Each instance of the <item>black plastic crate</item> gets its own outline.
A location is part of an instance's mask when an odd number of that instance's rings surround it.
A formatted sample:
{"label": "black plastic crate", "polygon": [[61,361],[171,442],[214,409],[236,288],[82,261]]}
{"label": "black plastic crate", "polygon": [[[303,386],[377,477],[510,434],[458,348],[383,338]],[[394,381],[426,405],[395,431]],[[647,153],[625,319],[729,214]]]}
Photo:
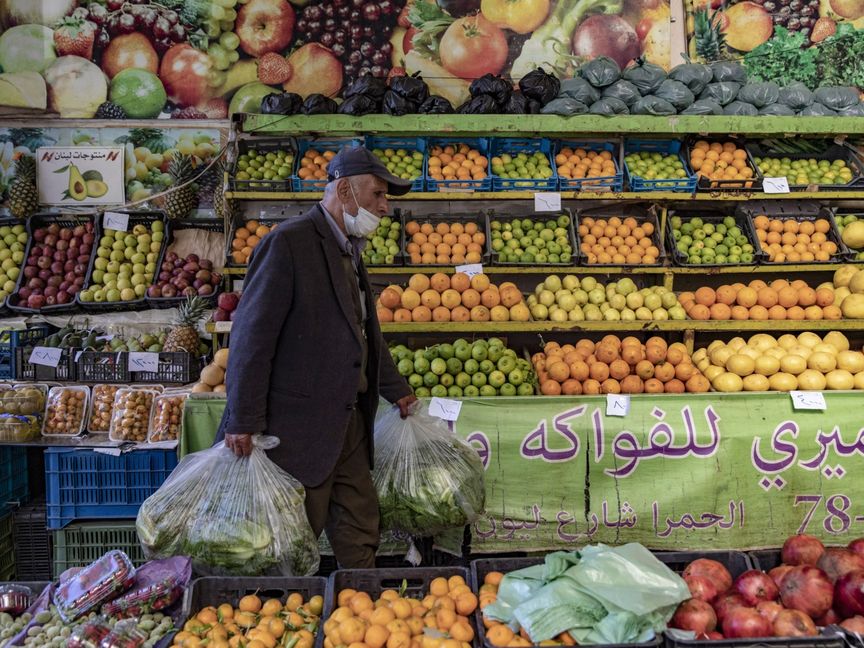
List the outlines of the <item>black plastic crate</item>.
{"label": "black plastic crate", "polygon": [[56,367],[36,364],[32,364],[28,361],[33,348],[26,347],[16,349],[16,356],[15,379],[19,381],[55,381],[62,382],[75,381],[77,376],[75,358],[77,350],[72,348],[63,349],[60,361]]}
{"label": "black plastic crate", "polygon": [[288,595],[295,592],[301,594],[306,603],[314,596],[325,596],[327,592],[327,579],[320,577],[205,577],[195,579],[188,588],[184,598],[183,609],[186,617],[193,615],[205,607],[228,603],[236,607],[242,597],[251,594],[256,594],[263,599],[274,598],[284,599]]}
{"label": "black plastic crate", "polygon": [[0,331],[0,379],[4,380],[15,379],[16,361],[16,352],[19,347],[36,345],[58,329],[46,324],[41,324],[24,329]]}
{"label": "black plastic crate", "polygon": [[44,581],[52,578],[51,570],[52,558],[50,539],[50,535],[47,529],[46,506],[44,499],[38,502],[27,504],[16,510],[13,515],[13,528],[15,552],[16,579],[21,580]]}
{"label": "black plastic crate", "polygon": [[831,210],[831,220],[832,228],[837,232],[840,237],[841,250],[845,256],[846,261],[859,263],[863,260],[856,258],[860,253],[864,253],[864,247],[858,249],[852,248],[842,241],[842,233],[843,231],[838,223],[838,219],[844,217],[854,215],[859,220],[864,220],[864,208],[837,207]]}
{"label": "black plastic crate", "polygon": [[[765,265],[780,266],[804,263],[817,265],[821,264],[843,262],[849,255],[841,240],[832,217],[831,210],[816,203],[791,201],[749,202],[737,208],[737,212],[746,216],[750,224],[751,232],[759,245],[758,249],[761,256],[761,262]],[[770,261],[768,253],[762,250],[759,242],[754,219],[761,215],[766,216],[770,219],[805,221],[826,220],[829,227],[826,233],[827,240],[833,242],[837,250],[826,261]]]}
{"label": "black plastic crate", "polygon": [[77,358],[76,365],[77,381],[87,383],[107,383],[114,384],[131,382],[128,366],[128,353],[122,352],[110,352],[82,351],[76,354]]}
{"label": "black plastic crate", "polygon": [[202,367],[201,360],[196,353],[174,352],[160,352],[159,357],[159,370],[155,372],[139,372],[133,371],[129,372],[129,381],[136,383],[159,384],[186,384],[197,380]]}
{"label": "black plastic crate", "polygon": [[749,244],[754,247],[752,265],[756,265],[761,262],[762,256],[760,245],[749,219],[743,214],[730,209],[687,208],[668,210],[665,230],[666,248],[671,260],[675,265],[683,267],[706,268],[720,267],[732,265],[747,265],[742,262],[738,263],[710,263],[694,264],[689,262],[689,257],[678,250],[678,243],[674,238],[671,219],[676,216],[681,218],[684,223],[694,218],[701,218],[704,223],[716,224],[722,223],[725,218],[730,217],[734,218],[735,224],[747,238]]}
{"label": "black plastic crate", "polygon": [[[576,222],[574,228],[578,249],[579,265],[601,268],[606,267],[616,267],[620,265],[656,267],[664,265],[667,254],[663,244],[663,239],[657,212],[658,206],[637,203],[614,207],[600,207],[577,210]],[[652,264],[637,263],[639,264],[588,263],[588,258],[579,229],[582,224],[582,220],[589,217],[596,219],[608,219],[616,216],[623,221],[627,218],[633,217],[638,224],[649,222],[654,228],[650,239],[659,252],[656,262]]]}
{"label": "black plastic crate", "polygon": [[[247,192],[253,191],[268,192],[292,192],[299,157],[297,144],[295,138],[282,138],[250,139],[244,138],[237,141],[236,157],[228,176],[228,189],[232,191]],[[291,165],[291,173],[286,177],[267,180],[263,179],[237,179],[236,175],[240,170],[238,166],[240,156],[251,150],[265,154],[283,149],[288,150],[293,154],[294,158]]]}
{"label": "black plastic crate", "polygon": [[[750,154],[754,160],[755,165],[757,157],[788,158],[792,160],[806,160],[810,159],[835,161],[839,159],[844,161],[852,173],[852,179],[846,184],[821,184],[815,185],[820,190],[836,190],[851,189],[861,179],[864,172],[864,167],[852,150],[844,146],[833,144],[828,145],[822,153],[795,153],[773,152],[769,149],[757,143],[750,143],[747,147]],[[793,184],[794,179],[787,177],[789,187],[794,190],[807,191],[811,184]],[[757,165],[760,175],[765,176],[765,173]]]}
{"label": "black plastic crate", "polygon": [[[489,227],[488,214],[479,212],[475,215],[467,214],[439,214],[419,216],[415,217],[408,211],[402,213],[403,247],[402,251],[405,256],[405,265],[420,268],[451,267],[455,265],[462,265],[462,263],[436,263],[411,263],[411,256],[407,248],[413,241],[413,235],[407,233],[407,225],[414,220],[421,225],[428,223],[434,227],[439,223],[447,223],[451,225],[455,223],[467,224],[472,223],[477,225],[477,232],[484,234],[484,242],[482,246],[480,263],[487,265],[491,262]],[[464,264],[471,263],[466,260]]]}
{"label": "black plastic crate", "polygon": [[[690,174],[697,176],[697,189],[701,191],[716,192],[756,192],[761,190],[763,185],[763,178],[756,167],[755,163],[747,148],[745,141],[741,138],[730,136],[725,137],[715,137],[709,138],[695,137],[687,140],[685,148],[685,170]],[[733,179],[714,180],[701,176],[694,170],[690,161],[692,157],[692,150],[696,142],[704,140],[710,143],[718,142],[722,143],[733,142],[736,147],[745,151],[747,164],[753,172],[753,177],[745,180]]]}
{"label": "black plastic crate", "polygon": [[[575,265],[579,257],[579,250],[574,228],[575,218],[569,209],[565,208],[559,211],[535,213],[531,212],[522,215],[502,214],[491,213],[488,217],[488,238],[487,242],[490,252],[490,257],[495,265],[509,266],[553,265],[570,266]],[[566,227],[568,241],[572,250],[569,262],[522,262],[500,261],[500,251],[492,250],[492,221],[499,221],[503,224],[511,223],[515,220],[527,220],[537,222],[557,221],[562,216],[569,217],[569,223]]]}
{"label": "black plastic crate", "polygon": [[[26,227],[26,223],[20,219],[12,217],[4,217],[0,219],[0,227],[13,227],[19,225],[25,225],[25,231],[28,241],[22,245],[22,251],[24,255],[21,262],[17,267],[21,275],[23,275],[23,269],[26,262],[27,256],[26,252],[29,245],[30,233]],[[7,314],[10,312],[9,305],[9,297],[0,301],[0,314]],[[17,293],[20,277],[16,282],[14,293]]]}
{"label": "black plastic crate", "polygon": [[782,565],[781,550],[779,549],[770,549],[750,551],[748,554],[755,568],[767,572],[776,567]]}

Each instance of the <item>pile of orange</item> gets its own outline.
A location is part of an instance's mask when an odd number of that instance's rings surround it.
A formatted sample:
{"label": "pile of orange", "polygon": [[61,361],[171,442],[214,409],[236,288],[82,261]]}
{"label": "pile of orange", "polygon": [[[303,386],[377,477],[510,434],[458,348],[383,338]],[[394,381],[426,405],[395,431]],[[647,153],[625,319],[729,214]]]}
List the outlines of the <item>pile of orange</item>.
{"label": "pile of orange", "polygon": [[235,264],[246,265],[248,262],[252,252],[261,240],[275,228],[277,224],[270,226],[262,224],[255,220],[250,220],[236,230],[232,242],[232,260]]}
{"label": "pile of orange", "polygon": [[480,263],[486,241],[485,234],[476,222],[439,222],[435,224],[428,222],[420,223],[414,219],[405,224],[405,232],[411,239],[406,245],[406,250],[410,257],[410,263],[416,265],[455,265]]}
{"label": "pile of orange", "polygon": [[621,339],[614,335],[606,335],[598,344],[589,339],[581,339],[574,345],[566,344],[562,346],[555,342],[546,343],[542,352],[532,355],[532,361],[540,382],[541,393],[545,395],[562,395],[625,393],[700,393],[709,391],[710,383],[694,365],[686,346],[681,343],[668,344],[661,337],[652,337],[644,343],[632,336]]}
{"label": "pile of orange", "polygon": [[[617,172],[611,152],[603,150],[599,151],[580,148],[574,149],[564,146],[555,157],[558,175],[563,178],[572,179],[594,178],[615,176]],[[583,185],[589,186],[591,182],[587,182]]]}
{"label": "pile of orange", "polygon": [[[721,142],[708,142],[704,140],[699,140],[692,145],[690,152],[690,165],[699,178],[703,177],[713,181],[725,181],[721,183],[712,182],[710,187],[749,188],[753,186],[754,169],[750,166],[746,150],[738,147],[734,141]],[[731,183],[730,180],[743,180],[739,183]]]}
{"label": "pile of orange", "polygon": [[[483,180],[487,178],[488,159],[477,150],[470,148],[467,144],[459,143],[453,145],[442,146],[436,145],[430,149],[428,164],[428,176],[436,181],[468,180]],[[456,183],[448,185],[451,187],[470,186],[470,184],[462,185]]]}
{"label": "pile of orange", "polygon": [[768,255],[770,262],[827,262],[838,250],[838,245],[827,237],[832,228],[828,219],[818,218],[811,220],[798,220],[794,218],[770,218],[762,213],[754,217],[753,223],[762,251]]}
{"label": "pile of orange", "polygon": [[694,292],[684,292],[679,295],[679,301],[692,320],[787,320],[837,320],[842,318],[840,307],[834,304],[835,297],[833,289],[823,285],[815,290],[802,280],[787,281],[782,278],[769,283],[756,279],[746,285],[739,283],[723,285],[718,288],[701,287]]}
{"label": "pile of orange", "polygon": [[655,229],[654,224],[647,220],[640,223],[635,217],[625,217],[621,218],[617,217],[595,219],[590,217],[580,218],[578,228],[580,251],[586,255],[588,264],[617,264],[621,265],[656,264],[661,252],[652,239]]}
{"label": "pile of orange", "polygon": [[327,177],[327,169],[329,162],[336,154],[336,152],[327,150],[320,152],[314,149],[308,149],[300,160],[299,168],[297,174],[301,180],[322,180],[321,186],[326,183]]}
{"label": "pile of orange", "polygon": [[415,273],[409,280],[407,289],[397,285],[390,285],[381,292],[376,305],[379,322],[405,322],[526,321],[530,320],[530,312],[519,289],[512,283],[506,282],[498,286],[491,283],[488,275],[478,274],[470,278],[462,272],[450,276],[442,272],[430,276]]}
{"label": "pile of orange", "polygon": [[421,599],[401,595],[395,590],[384,590],[376,601],[368,593],[347,589],[340,590],[337,597],[337,607],[323,625],[324,635],[324,648],[336,648],[343,646],[358,648],[471,648],[475,633],[470,617],[478,607],[478,598],[471,590],[462,576],[456,575],[449,578],[439,577],[431,581],[428,594]]}

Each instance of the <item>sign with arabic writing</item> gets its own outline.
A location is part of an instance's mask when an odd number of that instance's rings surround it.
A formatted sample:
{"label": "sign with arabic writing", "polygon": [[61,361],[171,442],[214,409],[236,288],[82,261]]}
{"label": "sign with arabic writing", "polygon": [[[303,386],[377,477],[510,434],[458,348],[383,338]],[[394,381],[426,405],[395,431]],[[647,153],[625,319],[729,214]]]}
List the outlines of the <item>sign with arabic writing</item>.
{"label": "sign with arabic writing", "polygon": [[36,151],[37,169],[37,181],[40,204],[71,206],[124,204],[125,200],[124,151],[123,147],[40,147]]}

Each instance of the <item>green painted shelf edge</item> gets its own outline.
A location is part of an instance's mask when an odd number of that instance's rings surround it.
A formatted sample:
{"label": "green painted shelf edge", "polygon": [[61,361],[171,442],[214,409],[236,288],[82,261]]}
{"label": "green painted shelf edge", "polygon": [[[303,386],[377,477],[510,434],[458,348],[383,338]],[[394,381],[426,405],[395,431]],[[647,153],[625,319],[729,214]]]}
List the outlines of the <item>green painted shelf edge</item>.
{"label": "green painted shelf edge", "polygon": [[608,117],[589,115],[566,117],[551,115],[408,115],[400,117],[385,115],[370,115],[359,117],[339,115],[293,116],[245,114],[238,118],[241,130],[245,133],[270,134],[289,134],[309,136],[324,134],[328,136],[363,133],[432,135],[437,136],[447,135],[566,136],[593,134],[628,135],[700,134],[787,135],[821,135],[828,136],[864,134],[864,119],[857,117],[816,117],[810,118],[770,116],[703,116],[679,115],[666,117],[635,115]]}

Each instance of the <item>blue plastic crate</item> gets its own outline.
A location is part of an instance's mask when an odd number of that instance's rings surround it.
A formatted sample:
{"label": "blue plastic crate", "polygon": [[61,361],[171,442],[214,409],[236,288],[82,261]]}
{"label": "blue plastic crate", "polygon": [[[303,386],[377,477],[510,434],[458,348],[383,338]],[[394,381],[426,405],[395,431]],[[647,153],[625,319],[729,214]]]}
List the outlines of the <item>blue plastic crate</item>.
{"label": "blue plastic crate", "polygon": [[16,379],[15,363],[15,353],[18,348],[30,345],[35,345],[49,336],[57,329],[49,325],[44,324],[21,330],[8,330],[0,331],[0,379],[7,380]]}
{"label": "blue plastic crate", "polygon": [[423,164],[420,176],[412,182],[411,191],[418,192],[422,192],[424,188],[424,178],[427,172],[427,143],[424,138],[416,137],[389,137],[367,136],[365,146],[370,150],[392,148],[419,151],[423,154]]}
{"label": "blue plastic crate", "polygon": [[[697,181],[696,175],[689,172],[687,178],[677,179],[647,179],[631,175],[629,168],[625,159],[624,168],[630,190],[634,192],[646,192],[665,191],[693,193],[696,189]],[[625,155],[629,153],[646,151],[659,153],[663,155],[677,155],[681,161],[685,171],[688,172],[688,165],[682,154],[682,146],[680,141],[674,140],[626,140],[624,148]]]}
{"label": "blue plastic crate", "polygon": [[27,452],[25,447],[1,447],[0,452],[0,515],[4,514],[13,508],[27,501],[29,493],[28,486],[28,475]]}
{"label": "blue plastic crate", "polygon": [[[363,145],[363,138],[322,138],[320,139],[298,139],[298,154],[295,168],[299,172],[301,162],[306,152],[311,148],[320,152],[327,151],[337,152],[344,147],[357,147]],[[328,182],[326,179],[320,180],[301,179],[296,173],[292,178],[294,190],[298,192],[313,192],[322,191]]]}
{"label": "blue plastic crate", "polygon": [[530,153],[541,152],[545,154],[549,160],[553,175],[547,179],[520,179],[502,178],[492,173],[492,187],[494,191],[555,191],[558,187],[558,178],[553,158],[551,154],[552,148],[551,140],[546,139],[491,138],[491,154],[493,158],[505,154]]}
{"label": "blue plastic crate", "polygon": [[[430,177],[428,167],[428,155],[427,157],[425,174],[426,188],[429,192],[446,191],[491,191],[492,187],[491,172],[487,165],[487,178],[480,180],[435,180]],[[464,144],[478,151],[489,160],[490,141],[486,138],[427,138],[427,145],[430,156],[433,147]]]}
{"label": "blue plastic crate", "polygon": [[77,519],[95,518],[100,519],[135,518],[140,505],[161,486],[178,463],[176,450],[136,450],[115,456],[90,450],[79,450],[63,448],[47,448],[45,453],[47,528],[54,530],[60,529]]}
{"label": "blue plastic crate", "polygon": [[616,171],[615,175],[598,177],[569,179],[558,176],[561,190],[604,192],[623,192],[623,172],[619,164],[618,145],[612,142],[590,141],[556,140],[553,151],[556,157],[565,146],[574,149],[583,149],[587,151],[608,151],[611,155]]}

